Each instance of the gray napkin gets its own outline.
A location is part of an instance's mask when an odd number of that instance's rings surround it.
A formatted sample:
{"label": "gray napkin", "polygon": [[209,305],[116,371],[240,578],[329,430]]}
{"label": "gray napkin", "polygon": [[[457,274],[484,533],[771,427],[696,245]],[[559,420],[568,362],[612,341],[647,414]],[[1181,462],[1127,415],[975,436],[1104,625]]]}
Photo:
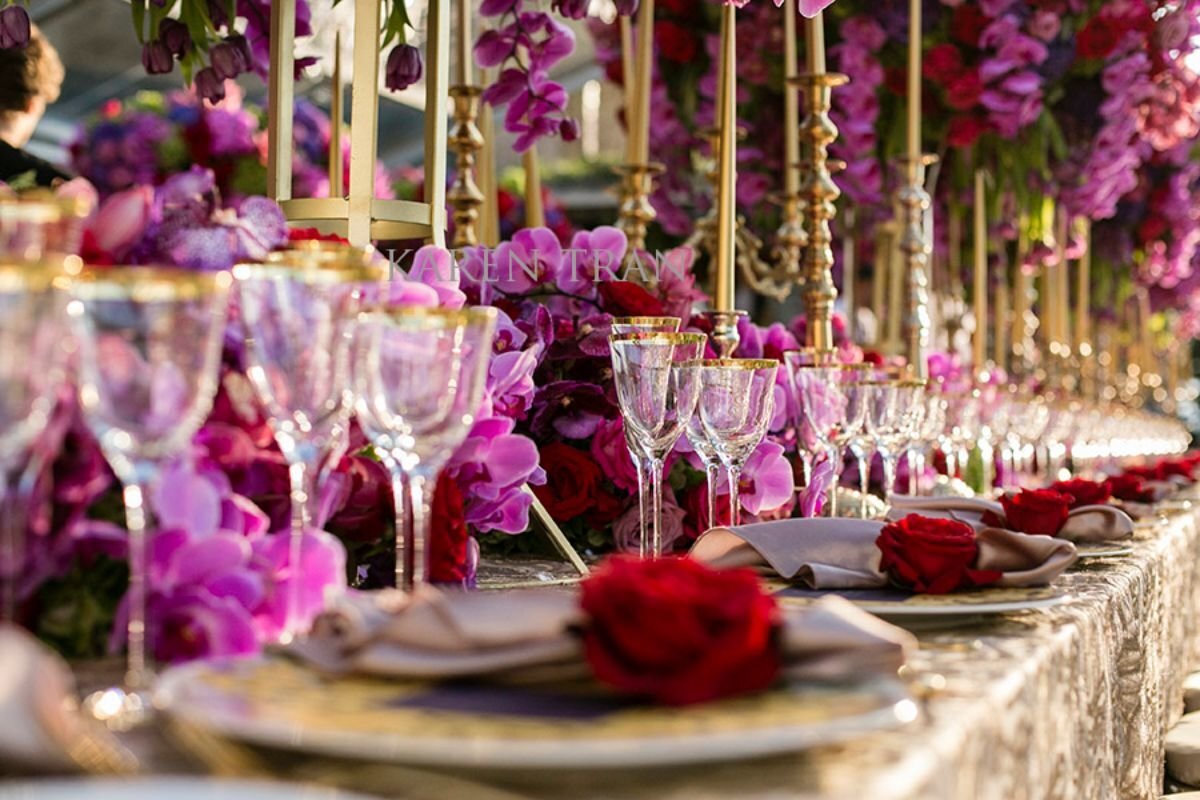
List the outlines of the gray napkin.
{"label": "gray napkin", "polygon": [[[925,497],[892,495],[889,499],[888,519],[893,521],[915,513],[925,516],[956,519],[979,529],[985,527],[982,518],[988,510],[1003,517],[1004,509],[1001,503],[983,498]],[[1100,543],[1131,537],[1134,530],[1133,518],[1124,511],[1111,505],[1091,505],[1077,508],[1069,512],[1068,518],[1056,537],[1079,543]]]}
{"label": "gray napkin", "polygon": [[[510,591],[466,592],[425,589],[410,599],[393,591],[347,594],[338,605],[321,616],[305,641],[292,645],[288,651],[325,671],[417,679],[507,676],[516,672],[553,675],[586,673],[583,652],[576,630],[584,621],[576,590],[542,588]],[[780,607],[785,672],[795,679],[824,679],[895,673],[915,643],[912,636],[865,613],[840,598],[830,597],[806,607]]]}
{"label": "gray napkin", "polygon": [[[796,581],[812,589],[851,589],[880,588],[888,584],[887,576],[879,569],[881,554],[875,543],[884,522],[870,520],[812,518],[779,520],[728,528],[715,528],[702,535],[692,548],[691,556],[714,566],[767,566],[784,579]],[[1055,537],[1033,536],[995,528],[982,528],[976,532],[980,551],[974,568],[1005,573],[996,586],[1017,587],[1046,585],[1074,563],[1078,555],[1072,543]]]}

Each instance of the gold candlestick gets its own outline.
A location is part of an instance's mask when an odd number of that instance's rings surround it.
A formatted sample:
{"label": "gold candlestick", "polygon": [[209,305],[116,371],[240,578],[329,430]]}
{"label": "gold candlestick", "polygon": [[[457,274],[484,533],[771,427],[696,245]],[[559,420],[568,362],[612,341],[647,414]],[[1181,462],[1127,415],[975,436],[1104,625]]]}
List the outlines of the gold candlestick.
{"label": "gold candlestick", "polygon": [[475,173],[477,154],[484,146],[484,139],[476,123],[478,117],[481,89],[473,86],[456,85],[450,88],[449,93],[454,103],[453,114],[454,124],[449,139],[450,148],[456,158],[456,177],[446,197],[452,207],[455,226],[452,248],[475,247],[479,242],[480,208],[486,199],[476,181]]}
{"label": "gold candlestick", "polygon": [[711,327],[710,339],[719,358],[732,358],[740,343],[740,335],[738,331],[738,324],[740,319],[747,316],[747,312],[736,310],[707,310],[700,315],[707,319]]}
{"label": "gold candlestick", "polygon": [[648,228],[657,215],[650,198],[653,192],[655,177],[665,172],[663,164],[652,163],[648,164],[625,164],[614,169],[621,178],[620,203],[618,209],[618,226],[626,235],[628,242],[626,257],[627,262],[639,251],[644,250]]}
{"label": "gold candlestick", "polygon": [[849,77],[836,73],[807,73],[794,79],[807,97],[807,114],[801,125],[801,135],[808,144],[806,151],[808,156],[800,190],[806,209],[804,224],[807,240],[802,261],[804,280],[803,296],[807,323],[807,345],[823,351],[833,348],[832,314],[837,291],[832,278],[833,255],[830,222],[836,214],[835,203],[841,192],[832,179],[829,168],[828,147],[838,137],[838,130],[829,117],[832,89],[847,84]]}
{"label": "gold candlestick", "polygon": [[[905,319],[905,351],[909,372],[919,378],[928,378],[928,354],[932,324],[928,306],[928,264],[932,245],[926,238],[926,215],[930,210],[931,199],[924,185],[926,168],[936,162],[936,156],[924,155],[914,159],[906,157],[901,160],[906,176],[906,184],[898,191],[897,198],[901,208],[901,233],[900,248],[904,258],[907,294],[907,311]],[[890,313],[898,313],[899,309],[892,308]]]}

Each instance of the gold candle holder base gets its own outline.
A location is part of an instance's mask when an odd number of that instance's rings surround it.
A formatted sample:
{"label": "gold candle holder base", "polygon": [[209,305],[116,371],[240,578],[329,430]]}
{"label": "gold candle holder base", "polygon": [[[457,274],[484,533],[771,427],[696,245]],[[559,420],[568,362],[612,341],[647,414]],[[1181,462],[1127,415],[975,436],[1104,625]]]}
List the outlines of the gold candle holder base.
{"label": "gold candle holder base", "polygon": [[650,200],[654,187],[655,178],[665,172],[665,166],[659,163],[629,164],[617,166],[614,171],[621,176],[620,203],[618,211],[618,226],[626,235],[628,242],[626,261],[630,260],[636,252],[644,250],[649,225],[656,219],[657,214]]}
{"label": "gold candle holder base", "polygon": [[710,340],[713,344],[719,358],[732,358],[740,342],[738,327],[739,320],[747,316],[747,312],[738,310],[725,311],[719,310],[708,310],[700,314],[711,324]]}
{"label": "gold candle holder base", "polygon": [[907,292],[907,310],[905,320],[906,355],[909,373],[918,378],[928,378],[928,361],[932,324],[929,309],[929,261],[932,244],[926,240],[926,215],[931,205],[931,199],[924,187],[926,168],[938,161],[936,156],[925,154],[914,159],[905,156],[899,160],[906,177],[905,183],[896,194],[901,210],[901,230],[900,249],[905,259]]}
{"label": "gold candle holder base", "polygon": [[835,203],[841,192],[831,176],[828,146],[838,138],[838,130],[829,117],[833,89],[849,82],[848,76],[837,73],[801,74],[788,83],[800,87],[807,99],[807,116],[802,120],[800,132],[807,145],[808,158],[800,186],[800,194],[805,204],[804,227],[806,238],[802,262],[804,283],[803,296],[807,325],[807,345],[822,350],[833,348],[832,315],[838,292],[832,278],[833,255],[830,223],[837,213]]}
{"label": "gold candle holder base", "polygon": [[476,181],[475,172],[477,154],[484,146],[484,139],[477,125],[482,89],[474,86],[455,85],[448,90],[453,102],[453,125],[448,140],[450,149],[456,156],[456,177],[447,194],[455,225],[452,248],[472,247],[479,243],[478,228],[481,207],[486,200]]}

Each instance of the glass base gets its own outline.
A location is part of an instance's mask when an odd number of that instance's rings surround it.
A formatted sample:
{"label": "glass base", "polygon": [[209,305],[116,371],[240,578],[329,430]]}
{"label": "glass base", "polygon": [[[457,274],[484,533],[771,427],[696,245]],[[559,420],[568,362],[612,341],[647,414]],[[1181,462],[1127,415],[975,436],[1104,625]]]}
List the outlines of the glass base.
{"label": "glass base", "polygon": [[153,704],[147,691],[111,687],[91,693],[83,702],[83,710],[88,714],[111,730],[119,732],[126,731],[148,724],[153,716]]}

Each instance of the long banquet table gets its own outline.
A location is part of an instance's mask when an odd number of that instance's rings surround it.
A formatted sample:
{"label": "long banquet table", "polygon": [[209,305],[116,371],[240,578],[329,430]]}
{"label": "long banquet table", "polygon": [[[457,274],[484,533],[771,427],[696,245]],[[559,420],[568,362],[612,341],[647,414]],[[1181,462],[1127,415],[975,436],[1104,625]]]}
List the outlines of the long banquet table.
{"label": "long banquet table", "polygon": [[[658,800],[798,797],[945,800],[1092,800],[1157,798],[1162,790],[1164,733],[1182,712],[1182,682],[1192,666],[1198,643],[1200,509],[1179,510],[1156,524],[1140,526],[1131,555],[1078,566],[1060,580],[1073,599],[1063,606],[920,634],[920,649],[910,665],[923,710],[922,720],[900,731],[874,735],[800,755],[697,768],[609,773],[567,772],[551,777],[476,773],[441,775],[400,768],[336,766],[278,754],[253,760],[282,776],[342,784],[384,796],[407,798],[651,798]],[[178,756],[163,755],[158,739],[148,761],[163,769],[179,769]]]}

